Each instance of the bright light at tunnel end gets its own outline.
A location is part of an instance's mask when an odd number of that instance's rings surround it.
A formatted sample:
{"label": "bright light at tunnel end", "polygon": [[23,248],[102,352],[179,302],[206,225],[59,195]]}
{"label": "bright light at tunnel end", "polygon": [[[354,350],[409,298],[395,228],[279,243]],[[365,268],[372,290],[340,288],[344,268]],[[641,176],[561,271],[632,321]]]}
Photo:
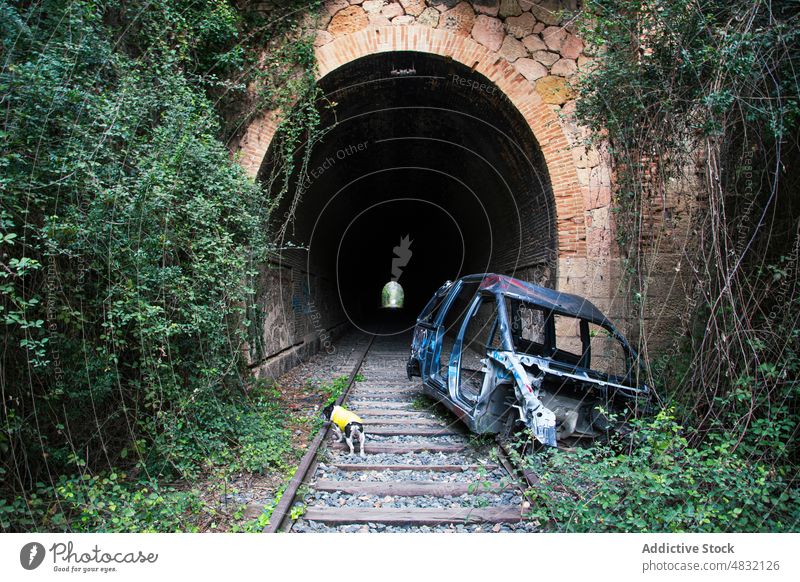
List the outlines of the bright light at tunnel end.
{"label": "bright light at tunnel end", "polygon": [[381,303],[382,308],[391,309],[398,309],[403,308],[404,300],[404,292],[402,286],[395,281],[390,281],[382,288]]}

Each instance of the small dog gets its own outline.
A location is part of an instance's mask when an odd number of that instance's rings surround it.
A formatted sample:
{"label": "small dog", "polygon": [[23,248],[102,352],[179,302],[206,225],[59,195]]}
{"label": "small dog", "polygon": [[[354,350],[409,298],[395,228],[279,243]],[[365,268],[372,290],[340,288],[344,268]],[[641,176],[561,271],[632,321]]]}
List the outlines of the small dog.
{"label": "small dog", "polygon": [[360,456],[365,457],[364,447],[365,437],[362,418],[342,407],[331,404],[323,408],[322,415],[323,418],[332,422],[332,427],[338,443],[345,439],[350,449],[350,454],[354,454],[354,440],[358,440],[360,444]]}

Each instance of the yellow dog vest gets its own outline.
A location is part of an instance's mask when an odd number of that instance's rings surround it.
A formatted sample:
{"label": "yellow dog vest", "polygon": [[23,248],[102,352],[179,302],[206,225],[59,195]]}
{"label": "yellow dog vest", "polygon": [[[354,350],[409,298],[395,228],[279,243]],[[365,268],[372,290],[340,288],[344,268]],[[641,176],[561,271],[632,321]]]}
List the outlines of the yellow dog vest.
{"label": "yellow dog vest", "polygon": [[362,419],[354,413],[351,412],[339,406],[334,406],[331,417],[331,421],[335,423],[343,432],[348,424],[353,422],[363,424]]}

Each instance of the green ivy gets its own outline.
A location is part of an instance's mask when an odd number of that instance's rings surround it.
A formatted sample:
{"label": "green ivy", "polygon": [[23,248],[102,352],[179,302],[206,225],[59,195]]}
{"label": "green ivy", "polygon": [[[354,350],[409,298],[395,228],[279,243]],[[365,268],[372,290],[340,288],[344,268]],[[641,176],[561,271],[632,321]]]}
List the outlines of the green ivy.
{"label": "green ivy", "polygon": [[[613,218],[627,287],[623,295],[634,321],[630,334],[653,359],[653,380],[662,399],[674,405],[683,425],[694,428],[690,435],[694,446],[709,438],[733,438],[735,451],[798,479],[797,425],[800,421],[798,393],[800,290],[797,285],[800,206],[798,182],[785,171],[800,162],[800,148],[796,139],[800,117],[800,12],[796,2],[756,0],[745,2],[670,0],[587,0],[579,31],[595,61],[578,82],[577,114],[581,123],[593,130],[593,140],[608,146],[614,170]],[[660,265],[661,242],[653,234],[649,219],[669,223],[672,210],[661,205],[666,195],[679,198],[678,212],[691,208],[692,220],[677,223],[690,234],[685,248],[669,250],[679,280],[689,292],[684,326],[674,326],[673,346],[647,346],[647,337],[659,323],[644,325],[662,299],[648,296],[648,286]],[[664,242],[669,246],[673,231],[663,230]]]}
{"label": "green ivy", "polygon": [[249,82],[260,78],[261,108],[300,102],[305,119],[313,119],[313,72],[281,84],[257,67],[257,47],[285,37],[281,72],[313,70],[313,55],[297,4],[267,16],[275,25],[237,9],[228,0],[111,2],[50,0],[34,3],[0,0],[0,36],[3,58],[0,83],[4,114],[0,127],[0,313],[2,324],[0,432],[0,493],[3,530],[60,529],[118,531],[183,529],[178,513],[197,508],[194,494],[169,492],[158,483],[199,475],[215,464],[231,471],[289,470],[289,436],[275,391],[251,383],[243,358],[255,288],[256,265],[273,247],[268,225],[271,196],[246,175],[225,146],[231,128],[219,109],[242,98]]}

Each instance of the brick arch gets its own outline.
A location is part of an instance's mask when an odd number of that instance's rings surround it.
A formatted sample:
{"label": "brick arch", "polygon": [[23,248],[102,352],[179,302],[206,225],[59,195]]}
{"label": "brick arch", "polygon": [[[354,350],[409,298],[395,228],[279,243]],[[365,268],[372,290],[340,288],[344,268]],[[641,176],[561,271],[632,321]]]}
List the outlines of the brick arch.
{"label": "brick arch", "polygon": [[[319,79],[347,63],[372,54],[397,51],[412,51],[449,57],[486,77],[504,93],[525,119],[542,151],[548,170],[556,206],[558,253],[560,259],[586,257],[586,227],[584,217],[584,194],[580,185],[571,147],[553,110],[544,103],[531,84],[504,59],[466,36],[423,26],[387,26],[368,28],[354,33],[341,36],[316,49]],[[277,112],[270,112],[251,123],[240,143],[240,163],[251,176],[256,176],[280,121]]]}

